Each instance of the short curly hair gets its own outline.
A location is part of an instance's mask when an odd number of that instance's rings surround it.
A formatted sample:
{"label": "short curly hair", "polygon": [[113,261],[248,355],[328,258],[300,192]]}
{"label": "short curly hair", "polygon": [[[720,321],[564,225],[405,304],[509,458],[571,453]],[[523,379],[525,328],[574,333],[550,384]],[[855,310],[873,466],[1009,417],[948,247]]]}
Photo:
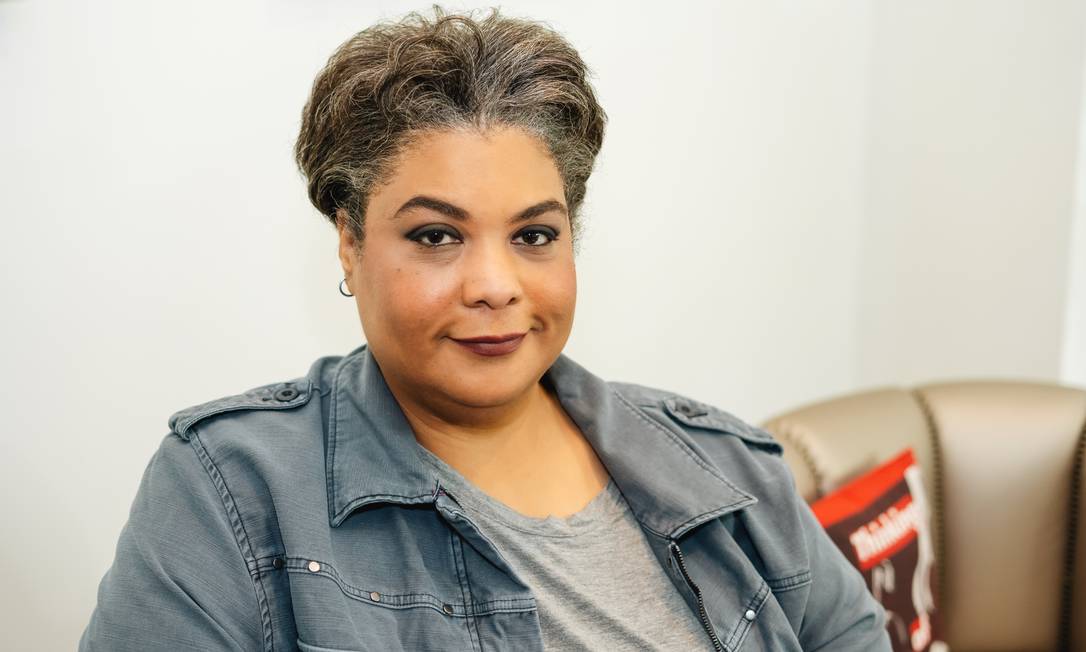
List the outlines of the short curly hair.
{"label": "short curly hair", "polygon": [[361,246],[364,234],[365,208],[375,185],[387,179],[399,154],[418,136],[433,130],[472,128],[482,131],[491,126],[518,127],[538,137],[549,151],[562,178],[574,241],[580,229],[579,211],[604,135],[606,116],[588,80],[589,68],[568,41],[547,24],[500,15],[497,7],[480,20],[469,13],[449,14],[435,3],[432,18],[415,11],[396,21],[379,23],[362,30],[339,46],[316,77],[302,114],[300,131],[294,147],[295,161],[307,181],[309,198],[315,207],[336,225],[338,208],[345,208],[347,225]]}

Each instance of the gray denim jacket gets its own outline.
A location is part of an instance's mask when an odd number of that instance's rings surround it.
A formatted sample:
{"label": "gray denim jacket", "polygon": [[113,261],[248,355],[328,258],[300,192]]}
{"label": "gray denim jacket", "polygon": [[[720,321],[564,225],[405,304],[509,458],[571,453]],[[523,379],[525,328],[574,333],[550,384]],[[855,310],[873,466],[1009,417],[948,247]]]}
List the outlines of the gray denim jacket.
{"label": "gray denim jacket", "polygon": [[[99,585],[97,605],[78,647],[83,651],[296,650],[317,652],[375,650],[543,650],[540,623],[532,591],[440,486],[368,348],[364,344],[347,355],[317,358],[307,375],[183,409],[169,417],[170,431],[148,464],[117,546],[115,559]],[[799,496],[773,436],[720,409],[679,395],[635,384],[604,381],[562,354],[544,376],[566,411],[584,433],[627,500],[659,562],[706,629],[705,650],[866,652],[891,649],[883,610]]]}

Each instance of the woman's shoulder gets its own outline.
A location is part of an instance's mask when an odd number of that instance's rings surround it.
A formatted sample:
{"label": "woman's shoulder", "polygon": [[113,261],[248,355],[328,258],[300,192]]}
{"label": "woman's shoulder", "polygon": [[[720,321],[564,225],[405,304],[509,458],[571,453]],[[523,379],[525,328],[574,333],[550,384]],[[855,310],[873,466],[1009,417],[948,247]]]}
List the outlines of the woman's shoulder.
{"label": "woman's shoulder", "polygon": [[781,444],[770,432],[746,421],[729,411],[718,406],[669,389],[629,382],[607,381],[612,390],[622,399],[656,417],[665,417],[693,436],[698,437],[724,434],[737,437],[749,446],[780,456],[783,451]]}
{"label": "woman's shoulder", "polygon": [[723,478],[742,491],[756,497],[762,506],[749,509],[752,514],[762,515],[794,503],[794,485],[789,468],[783,457],[783,446],[771,433],[742,419],[724,408],[669,389],[626,382],[607,381],[619,398],[659,423],[673,434],[678,430],[691,451],[715,467]]}
{"label": "woman's shoulder", "polygon": [[300,377],[294,379],[270,383],[251,388],[240,393],[222,396],[177,410],[168,419],[168,425],[171,431],[186,441],[191,439],[198,426],[205,426],[222,415],[228,417],[235,417],[231,422],[237,423],[243,413],[257,411],[276,411],[291,410],[307,404],[318,390],[308,377]]}
{"label": "woman's shoulder", "polygon": [[224,502],[246,496],[247,506],[245,518],[258,520],[289,494],[295,496],[295,501],[316,505],[324,501],[325,473],[324,419],[319,385],[308,377],[301,377],[263,384],[235,394],[222,396],[177,410],[168,419],[170,431],[159,446],[163,468],[196,464],[206,472],[202,481],[210,479],[222,494]]}
{"label": "woman's shoulder", "polygon": [[315,359],[304,375],[259,385],[235,394],[224,395],[179,409],[170,415],[167,421],[170,432],[187,441],[198,431],[202,433],[209,430],[221,432],[259,424],[272,415],[286,416],[296,413],[316,399],[319,408],[319,398],[325,390],[344,355],[328,355]]}
{"label": "woman's shoulder", "polygon": [[[177,410],[168,419],[170,430],[161,446],[174,450],[174,455],[184,455],[182,449],[188,449],[188,455],[196,457],[212,476],[220,476],[228,487],[247,495],[263,495],[265,486],[298,486],[304,484],[324,484],[324,430],[319,387],[307,377],[301,377],[261,385],[236,394],[219,397]],[[273,502],[265,499],[261,504]]]}

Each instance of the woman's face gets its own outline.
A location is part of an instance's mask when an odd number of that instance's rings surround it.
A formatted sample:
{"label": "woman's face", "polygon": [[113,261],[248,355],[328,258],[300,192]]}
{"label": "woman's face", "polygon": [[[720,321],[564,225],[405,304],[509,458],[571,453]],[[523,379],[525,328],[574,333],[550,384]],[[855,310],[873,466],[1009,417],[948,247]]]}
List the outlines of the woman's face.
{"label": "woman's face", "polygon": [[[524,397],[561,352],[571,331],[576,299],[575,263],[561,177],[552,158],[538,139],[519,129],[495,128],[482,134],[466,131],[429,132],[412,143],[399,160],[389,179],[374,189],[367,205],[363,253],[357,256],[348,229],[340,227],[340,254],[350,291],[354,293],[364,334],[387,382],[400,399],[405,391],[414,402],[437,408],[498,407]],[[456,340],[505,335],[524,335],[514,350],[506,353],[465,346]]]}

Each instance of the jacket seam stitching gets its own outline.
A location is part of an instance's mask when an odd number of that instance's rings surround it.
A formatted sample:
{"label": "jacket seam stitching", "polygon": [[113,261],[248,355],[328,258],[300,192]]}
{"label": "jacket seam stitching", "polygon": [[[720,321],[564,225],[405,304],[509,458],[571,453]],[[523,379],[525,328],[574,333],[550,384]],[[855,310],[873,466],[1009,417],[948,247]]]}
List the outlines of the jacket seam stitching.
{"label": "jacket seam stitching", "polygon": [[354,509],[353,505],[358,501],[356,499],[337,512],[338,498],[335,482],[335,463],[338,438],[338,428],[339,392],[333,391],[340,385],[340,378],[347,368],[355,364],[361,358],[352,358],[339,365],[328,389],[331,396],[330,401],[330,421],[328,429],[329,433],[327,440],[328,449],[326,479],[326,487],[329,498],[329,518],[331,523],[342,515]]}
{"label": "jacket seam stitching", "polygon": [[714,510],[697,515],[677,525],[673,531],[679,531],[685,528],[689,529],[710,521],[729,512],[734,506],[743,502],[743,500],[739,500]]}
{"label": "jacket seam stitching", "polygon": [[456,534],[449,530],[449,543],[461,590],[461,597],[464,603],[466,611],[466,625],[473,650],[481,652],[481,644],[476,627],[475,609],[471,601],[470,585],[467,577],[466,566],[463,559],[461,546],[457,545]]}
{"label": "jacket seam stitching", "polygon": [[261,627],[264,649],[270,652],[274,651],[270,608],[260,575],[256,569],[257,563],[252,551],[244,525],[237,510],[236,504],[221,473],[200,440],[197,430],[192,429],[190,443],[218,492],[225,511],[230,521],[235,540],[251,579],[261,619]]}
{"label": "jacket seam stitching", "polygon": [[[427,607],[445,614],[441,607],[451,601],[430,593],[405,593],[401,594],[385,593],[381,594],[381,600],[375,601],[370,596],[370,591],[345,581],[335,567],[329,562],[310,557],[287,557],[284,569],[289,573],[326,578],[336,584],[346,597],[368,604],[385,608],[400,609]],[[463,614],[452,614],[453,617],[464,617],[470,615],[488,615],[493,612],[520,612],[531,611],[535,609],[531,598],[501,598],[483,601],[473,601],[469,604],[462,604]],[[315,571],[309,570],[307,565],[311,562],[319,563],[319,570]]]}
{"label": "jacket seam stitching", "polygon": [[[737,650],[745,639],[753,623],[753,619],[748,621],[744,616],[739,619],[728,639],[724,647],[729,650]],[[744,615],[747,610],[755,611],[755,619],[761,611],[768,596],[772,592],[767,582],[763,582],[759,589],[747,602],[743,611]]]}
{"label": "jacket seam stitching", "polygon": [[[269,384],[253,388],[243,393],[212,400],[180,410],[171,419],[171,427],[182,439],[189,441],[190,433],[199,422],[225,413],[249,410],[285,410],[292,409],[308,401],[312,393],[312,384],[307,377]],[[267,402],[266,390],[277,386],[305,384],[309,385],[308,393],[300,390],[297,397],[286,402],[273,404]]]}
{"label": "jacket seam stitching", "polygon": [[[339,403],[337,394],[330,394],[331,410],[329,427],[326,481],[326,488],[329,498],[329,519],[334,522],[338,515],[336,511],[337,499],[334,483],[335,461],[336,446],[338,438],[337,418]],[[339,381],[339,374],[346,365],[342,365],[333,379],[329,391],[331,393],[333,388],[337,386]]]}
{"label": "jacket seam stitching", "polygon": [[811,572],[807,570],[788,577],[769,579],[766,580],[772,591],[776,593],[787,591],[809,585],[811,582]]}
{"label": "jacket seam stitching", "polygon": [[[763,428],[759,428],[745,422],[734,415],[718,407],[672,391],[659,390],[656,397],[645,397],[635,403],[641,408],[658,408],[662,406],[667,413],[688,426],[722,432],[742,439],[745,443],[757,446],[770,446],[775,454],[779,454],[780,443],[775,440],[772,433]],[[685,415],[672,409],[672,404],[677,405],[681,404],[694,405],[705,409],[704,414],[693,417]],[[612,391],[621,392],[619,388],[611,387]],[[705,418],[703,422],[696,421],[697,418]]]}
{"label": "jacket seam stitching", "polygon": [[[405,602],[398,604],[392,604],[382,601],[378,602],[368,598],[350,593],[344,589],[350,587],[334,576],[326,573],[322,570],[315,573],[305,570],[292,568],[287,572],[309,576],[318,576],[326,578],[339,586],[341,593],[348,598],[362,603],[385,609],[401,610],[421,608],[428,608],[448,617],[463,618],[468,618],[468,606],[463,604],[464,614],[448,614],[440,607],[447,602],[429,594],[412,594],[420,599],[410,602]],[[478,603],[474,602],[470,605],[472,616],[487,616],[499,613],[524,613],[534,611],[534,607],[524,604],[522,599],[500,599]]]}

